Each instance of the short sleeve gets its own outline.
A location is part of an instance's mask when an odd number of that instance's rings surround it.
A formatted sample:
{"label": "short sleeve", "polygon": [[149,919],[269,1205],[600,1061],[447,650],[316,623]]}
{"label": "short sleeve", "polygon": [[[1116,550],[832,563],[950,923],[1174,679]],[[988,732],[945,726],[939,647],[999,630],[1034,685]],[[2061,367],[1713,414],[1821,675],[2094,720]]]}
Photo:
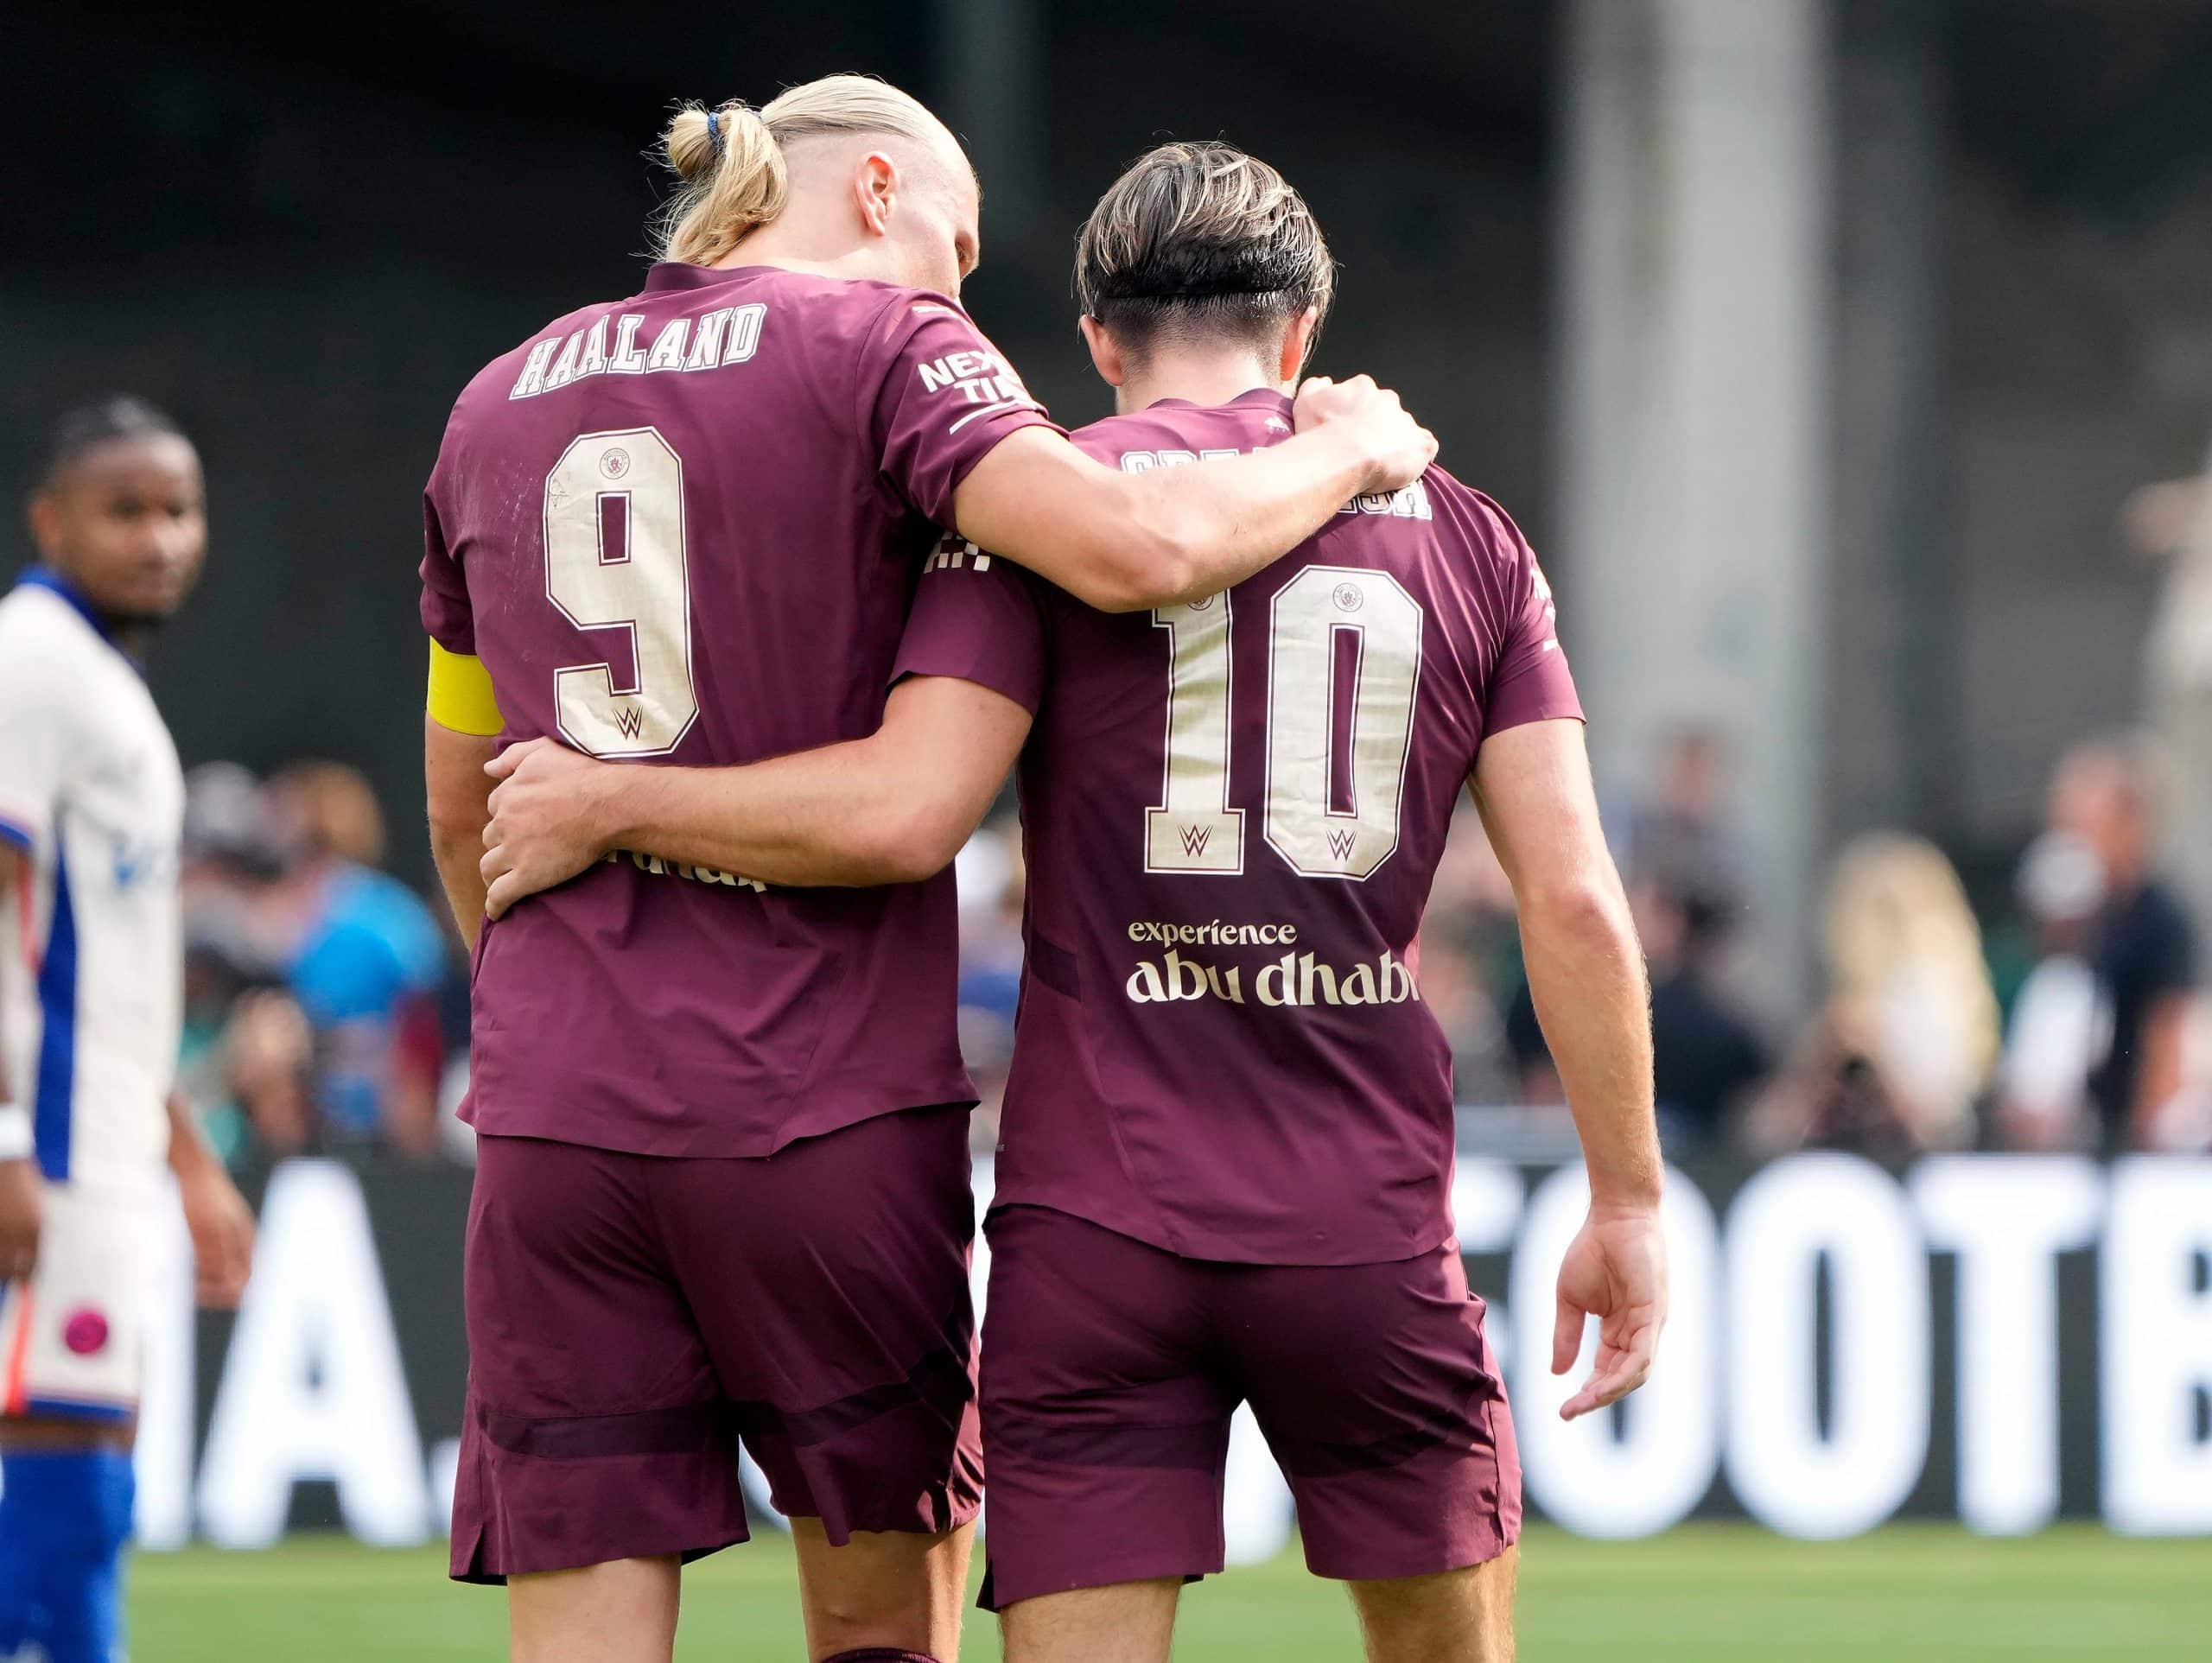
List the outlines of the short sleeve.
{"label": "short sleeve", "polygon": [[1034,714],[1042,701],[1047,664],[1049,631],[1046,601],[1038,582],[1014,564],[949,536],[925,569],[895,663],[893,682],[914,676],[939,676],[964,680],[1003,694]]}
{"label": "short sleeve", "polygon": [[449,653],[473,657],[476,651],[472,606],[463,574],[448,543],[435,503],[435,480],[424,494],[425,550],[420,567],[421,583],[420,617],[429,637]]}
{"label": "short sleeve", "polygon": [[67,693],[71,682],[34,644],[19,651],[20,641],[0,642],[0,710],[7,714],[0,724],[0,840],[29,852],[51,834],[61,791],[64,763],[69,751]]}
{"label": "short sleeve", "polygon": [[1583,720],[1583,713],[1569,667],[1556,636],[1556,610],[1550,586],[1526,540],[1503,511],[1491,510],[1508,542],[1507,626],[1493,664],[1484,706],[1484,736],[1538,720],[1558,719]]}
{"label": "short sleeve", "polygon": [[953,492],[976,465],[1004,438],[1025,427],[1043,426],[1058,431],[1012,367],[960,309],[950,302],[919,293],[903,295],[876,314],[863,341],[857,383],[863,416],[885,478],[912,506],[942,527],[951,528]]}

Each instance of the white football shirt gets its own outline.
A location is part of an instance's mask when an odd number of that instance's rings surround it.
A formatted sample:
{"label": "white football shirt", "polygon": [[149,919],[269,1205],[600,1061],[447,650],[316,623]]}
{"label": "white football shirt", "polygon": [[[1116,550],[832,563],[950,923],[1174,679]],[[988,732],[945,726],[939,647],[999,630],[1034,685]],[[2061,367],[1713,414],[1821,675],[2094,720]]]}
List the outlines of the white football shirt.
{"label": "white football shirt", "polygon": [[14,950],[0,951],[0,1025],[7,1072],[0,1093],[31,1111],[40,1168],[52,1182],[141,1190],[161,1183],[167,1150],[166,1100],[177,1071],[181,1003],[181,930],[178,873],[184,789],[175,746],[138,670],[67,585],[47,570],[35,568],[0,600],[0,835],[27,854],[30,882],[20,888],[21,916],[4,925]]}

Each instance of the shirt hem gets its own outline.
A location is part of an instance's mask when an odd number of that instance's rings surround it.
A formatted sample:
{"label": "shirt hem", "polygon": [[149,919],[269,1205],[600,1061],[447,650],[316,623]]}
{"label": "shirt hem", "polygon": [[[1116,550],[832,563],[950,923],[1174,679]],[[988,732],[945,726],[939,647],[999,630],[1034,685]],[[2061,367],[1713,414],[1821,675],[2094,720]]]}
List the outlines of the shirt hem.
{"label": "shirt hem", "polygon": [[980,1100],[966,1079],[940,1080],[890,1098],[876,1095],[834,1096],[764,1130],[739,1131],[721,1125],[657,1126],[643,1123],[636,1114],[566,1106],[487,1107],[473,1095],[461,1116],[481,1136],[531,1138],[647,1157],[761,1158],[801,1139],[823,1135],[888,1114],[950,1106],[972,1109]]}
{"label": "shirt hem", "polygon": [[1256,1248],[1235,1238],[1211,1232],[1173,1230],[1110,1207],[1051,1194],[1026,1193],[1017,1186],[995,1192],[986,1215],[986,1223],[1005,1209],[1020,1206],[1035,1207],[1074,1217],[1181,1258],[1205,1262],[1325,1268],[1402,1262],[1429,1254],[1456,1238],[1456,1227],[1447,1214],[1434,1227],[1397,1240],[1406,1244],[1363,1242],[1323,1252],[1307,1248]]}

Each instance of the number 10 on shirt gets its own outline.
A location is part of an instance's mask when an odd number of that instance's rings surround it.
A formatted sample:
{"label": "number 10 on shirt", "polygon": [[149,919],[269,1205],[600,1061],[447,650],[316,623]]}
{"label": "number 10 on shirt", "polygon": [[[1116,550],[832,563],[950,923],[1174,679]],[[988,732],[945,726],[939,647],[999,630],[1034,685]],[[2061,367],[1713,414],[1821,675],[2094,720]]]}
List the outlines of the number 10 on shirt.
{"label": "number 10 on shirt", "polygon": [[[1262,816],[1265,841],[1293,868],[1306,877],[1365,879],[1397,847],[1402,796],[1420,673],[1423,615],[1421,606],[1388,574],[1362,568],[1312,565],[1281,587],[1268,607],[1266,776]],[[1234,607],[1225,593],[1154,611],[1153,622],[1170,633],[1171,652],[1162,799],[1145,813],[1146,871],[1162,873],[1241,873],[1244,869],[1244,812],[1230,804]]]}

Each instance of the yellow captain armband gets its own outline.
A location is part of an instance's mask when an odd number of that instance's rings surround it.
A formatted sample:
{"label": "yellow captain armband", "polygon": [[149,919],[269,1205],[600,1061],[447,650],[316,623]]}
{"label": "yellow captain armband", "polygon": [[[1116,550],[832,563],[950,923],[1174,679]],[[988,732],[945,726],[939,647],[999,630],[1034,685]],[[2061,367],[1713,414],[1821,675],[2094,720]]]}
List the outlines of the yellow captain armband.
{"label": "yellow captain armband", "polygon": [[505,727],[490,675],[480,658],[474,656],[450,652],[433,638],[430,642],[426,710],[430,718],[442,727],[459,733],[482,737],[496,736]]}

